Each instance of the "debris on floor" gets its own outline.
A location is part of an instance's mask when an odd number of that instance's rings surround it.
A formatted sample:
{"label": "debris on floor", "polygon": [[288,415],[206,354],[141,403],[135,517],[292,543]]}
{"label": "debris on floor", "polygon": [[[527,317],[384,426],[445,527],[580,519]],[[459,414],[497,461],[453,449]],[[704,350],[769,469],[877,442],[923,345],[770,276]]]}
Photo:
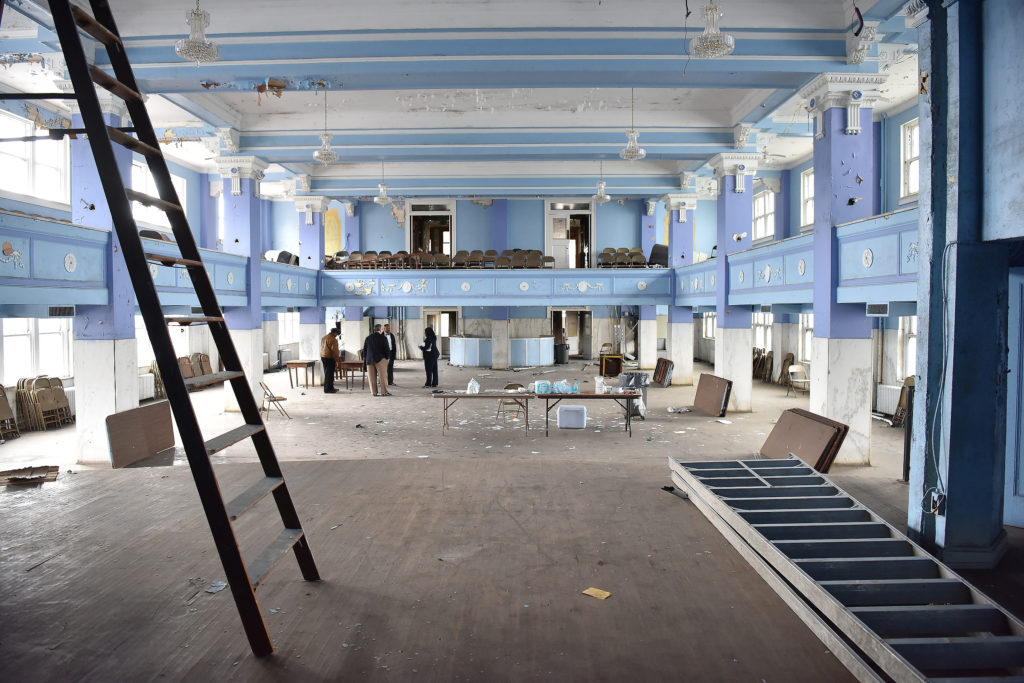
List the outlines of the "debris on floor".
{"label": "debris on floor", "polygon": [[593,597],[597,599],[602,600],[606,599],[612,595],[610,592],[599,589],[594,587],[590,587],[582,591],[582,595],[583,594]]}
{"label": "debris on floor", "polygon": [[0,473],[0,485],[25,485],[56,481],[59,470],[59,466],[36,466],[4,471]]}
{"label": "debris on floor", "polygon": [[732,421],[724,419],[718,419],[717,422],[724,424],[732,424]]}
{"label": "debris on floor", "polygon": [[205,592],[213,594],[217,593],[221,591],[227,587],[226,581],[214,580],[216,581],[211,581],[210,586],[206,588]]}

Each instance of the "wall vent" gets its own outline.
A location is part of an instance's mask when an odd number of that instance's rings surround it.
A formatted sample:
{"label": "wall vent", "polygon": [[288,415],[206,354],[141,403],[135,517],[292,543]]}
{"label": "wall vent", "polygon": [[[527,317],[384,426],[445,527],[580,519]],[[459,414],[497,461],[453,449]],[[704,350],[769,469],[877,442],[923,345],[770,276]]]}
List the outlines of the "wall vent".
{"label": "wall vent", "polygon": [[73,306],[50,306],[48,309],[48,317],[74,317],[75,313],[75,310]]}
{"label": "wall vent", "polygon": [[889,317],[889,303],[884,303],[880,304],[866,303],[866,315],[869,317]]}
{"label": "wall vent", "polygon": [[771,313],[772,311],[772,306],[770,305],[761,305],[760,308],[760,312],[763,313]]}

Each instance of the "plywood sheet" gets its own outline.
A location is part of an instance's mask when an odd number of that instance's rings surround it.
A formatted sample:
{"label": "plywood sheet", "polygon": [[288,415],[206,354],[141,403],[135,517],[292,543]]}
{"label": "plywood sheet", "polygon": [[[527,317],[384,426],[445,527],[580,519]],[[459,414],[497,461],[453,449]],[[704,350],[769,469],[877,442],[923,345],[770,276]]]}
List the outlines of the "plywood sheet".
{"label": "plywood sheet", "polygon": [[849,426],[845,424],[811,412],[800,408],[793,408],[792,411],[798,415],[814,420],[822,424],[833,427],[837,430],[837,435],[829,450],[824,453],[813,466],[818,471],[822,473],[827,473],[838,454],[838,452],[849,431]]}
{"label": "plywood sheet", "polygon": [[834,443],[840,432],[838,428],[800,414],[791,409],[783,412],[775,426],[758,452],[765,458],[778,459],[787,459],[791,453],[807,463],[816,463],[834,448]]}
{"label": "plywood sheet", "polygon": [[699,379],[693,409],[713,417],[722,417],[726,415],[729,398],[731,391],[732,381],[706,373],[702,373]]}
{"label": "plywood sheet", "polygon": [[106,418],[108,435],[111,451],[112,467],[117,468],[126,466],[151,456],[165,449],[173,447],[175,442],[170,409],[168,401],[161,401],[111,415]]}

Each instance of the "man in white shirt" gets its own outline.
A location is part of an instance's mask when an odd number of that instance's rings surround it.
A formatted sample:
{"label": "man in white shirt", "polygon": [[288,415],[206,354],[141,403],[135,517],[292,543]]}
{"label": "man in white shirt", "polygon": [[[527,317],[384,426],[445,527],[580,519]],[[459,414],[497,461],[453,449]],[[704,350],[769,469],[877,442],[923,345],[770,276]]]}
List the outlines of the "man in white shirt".
{"label": "man in white shirt", "polygon": [[384,324],[384,336],[387,342],[388,346],[387,384],[391,386],[395,386],[394,377],[394,365],[397,355],[397,349],[395,336],[391,332],[390,324]]}

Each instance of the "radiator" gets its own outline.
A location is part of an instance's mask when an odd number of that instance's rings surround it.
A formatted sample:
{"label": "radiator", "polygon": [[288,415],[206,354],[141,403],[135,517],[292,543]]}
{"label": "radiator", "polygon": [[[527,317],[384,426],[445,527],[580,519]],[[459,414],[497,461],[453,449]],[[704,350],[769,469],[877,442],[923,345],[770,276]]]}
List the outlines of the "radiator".
{"label": "radiator", "polygon": [[875,411],[887,415],[893,415],[897,407],[902,389],[901,386],[878,384],[876,386]]}
{"label": "radiator", "polygon": [[71,414],[76,416],[76,406],[75,387],[65,387],[64,390],[66,396],[69,404]]}
{"label": "radiator", "polygon": [[154,398],[155,394],[155,376],[151,373],[147,373],[138,375],[138,383],[139,397],[140,401]]}

